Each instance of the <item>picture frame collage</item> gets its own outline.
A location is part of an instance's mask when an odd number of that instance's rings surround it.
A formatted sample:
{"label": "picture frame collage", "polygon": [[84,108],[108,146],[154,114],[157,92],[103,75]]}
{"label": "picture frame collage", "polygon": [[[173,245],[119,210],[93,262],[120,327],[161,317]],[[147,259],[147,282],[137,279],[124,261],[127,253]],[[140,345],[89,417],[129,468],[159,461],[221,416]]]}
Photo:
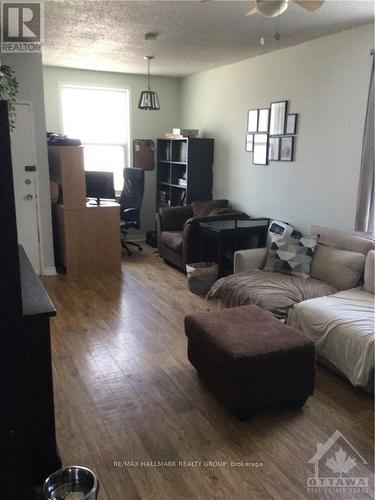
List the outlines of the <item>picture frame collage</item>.
{"label": "picture frame collage", "polygon": [[288,101],[272,101],[269,108],[262,108],[252,109],[248,111],[247,122],[247,130],[245,146],[245,151],[253,153],[253,165],[267,165],[271,161],[278,161],[293,162],[295,154],[295,137],[297,133],[298,113],[288,113]]}

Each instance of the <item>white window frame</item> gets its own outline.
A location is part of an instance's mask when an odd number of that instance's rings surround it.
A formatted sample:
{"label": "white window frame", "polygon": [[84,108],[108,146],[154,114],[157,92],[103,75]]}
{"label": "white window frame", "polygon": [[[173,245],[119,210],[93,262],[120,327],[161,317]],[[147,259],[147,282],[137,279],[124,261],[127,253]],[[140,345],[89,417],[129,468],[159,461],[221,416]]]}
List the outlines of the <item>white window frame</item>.
{"label": "white window frame", "polygon": [[[62,94],[64,88],[74,88],[92,90],[99,90],[119,92],[124,92],[127,96],[127,100],[128,104],[125,118],[128,125],[127,130],[126,143],[82,143],[82,146],[119,146],[124,148],[124,167],[130,166],[131,162],[130,153],[131,155],[132,133],[131,134],[132,128],[130,107],[132,102],[131,87],[112,87],[96,85],[84,84],[81,82],[77,83],[60,81],[58,90],[59,96],[59,115],[60,129],[62,134],[64,133],[63,118],[63,113]],[[120,195],[121,190],[116,190],[116,195]]]}

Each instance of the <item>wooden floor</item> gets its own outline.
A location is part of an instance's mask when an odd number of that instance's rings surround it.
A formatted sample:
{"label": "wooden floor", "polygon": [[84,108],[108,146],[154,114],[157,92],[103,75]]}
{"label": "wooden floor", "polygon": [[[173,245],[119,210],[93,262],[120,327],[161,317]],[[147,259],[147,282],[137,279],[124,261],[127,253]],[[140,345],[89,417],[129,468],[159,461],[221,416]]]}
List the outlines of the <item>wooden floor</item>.
{"label": "wooden floor", "polygon": [[184,316],[188,313],[217,308],[186,290],[185,275],[163,263],[147,246],[144,251],[124,260],[121,276],[101,275],[72,280],[64,276],[45,278],[44,283],[58,311],[52,327],[52,344],[58,443],[64,465],[75,464],[85,465],[97,472],[101,482],[100,500],[153,499],[300,499],[323,498],[372,498],[371,494],[313,493],[307,492],[306,481],[313,472],[313,466],[307,462],[315,454],[317,442],[323,443],[337,430],[341,431],[368,463],[363,473],[370,476],[373,469],[373,406],[371,398],[322,367],[318,367],[316,392],[308,401],[303,410],[276,410],[258,415],[246,422],[240,422],[226,412],[200,381],[186,357],[186,340],[183,327]]}

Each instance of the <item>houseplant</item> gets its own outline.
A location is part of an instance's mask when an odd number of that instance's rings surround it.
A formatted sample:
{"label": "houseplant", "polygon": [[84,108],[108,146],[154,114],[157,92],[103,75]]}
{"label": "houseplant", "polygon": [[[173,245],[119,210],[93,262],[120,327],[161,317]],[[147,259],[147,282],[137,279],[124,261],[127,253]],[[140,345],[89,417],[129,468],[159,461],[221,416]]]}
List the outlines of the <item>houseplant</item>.
{"label": "houseplant", "polygon": [[8,102],[9,118],[10,130],[12,133],[15,128],[16,116],[16,110],[15,105],[18,93],[18,84],[17,80],[14,75],[14,72],[12,68],[6,65],[0,65],[0,100],[4,100]]}

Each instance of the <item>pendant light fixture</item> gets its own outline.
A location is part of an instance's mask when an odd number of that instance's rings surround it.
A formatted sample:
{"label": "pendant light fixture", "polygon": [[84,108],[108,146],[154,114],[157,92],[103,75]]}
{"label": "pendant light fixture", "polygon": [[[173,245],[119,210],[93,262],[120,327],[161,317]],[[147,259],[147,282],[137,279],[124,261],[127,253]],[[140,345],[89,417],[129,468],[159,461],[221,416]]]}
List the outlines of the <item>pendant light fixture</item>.
{"label": "pendant light fixture", "polygon": [[160,110],[159,98],[157,92],[151,91],[150,80],[150,61],[155,58],[152,56],[145,56],[144,58],[148,63],[148,90],[142,91],[139,99],[138,108],[142,110]]}

